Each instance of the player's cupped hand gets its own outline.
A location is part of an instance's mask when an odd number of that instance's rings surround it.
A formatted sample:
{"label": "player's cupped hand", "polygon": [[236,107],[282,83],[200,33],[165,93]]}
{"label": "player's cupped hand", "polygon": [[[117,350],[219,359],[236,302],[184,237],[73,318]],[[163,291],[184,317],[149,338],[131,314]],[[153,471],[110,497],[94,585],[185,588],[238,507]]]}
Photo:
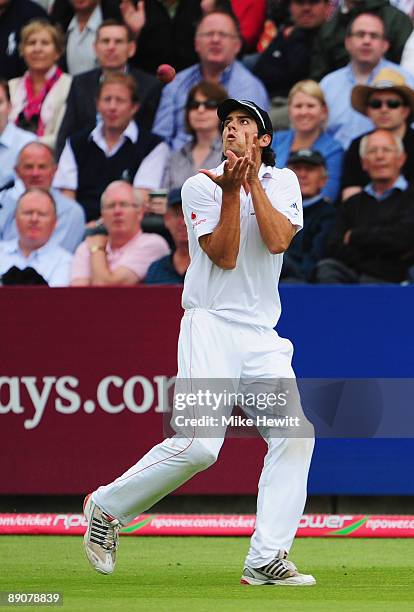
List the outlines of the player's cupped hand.
{"label": "player's cupped hand", "polygon": [[227,159],[224,165],[223,174],[217,175],[209,170],[204,169],[200,169],[199,172],[204,174],[225,191],[229,192],[234,191],[239,192],[240,188],[246,180],[246,175],[248,167],[249,159],[247,156],[242,156],[238,157],[231,151],[229,150],[225,152]]}

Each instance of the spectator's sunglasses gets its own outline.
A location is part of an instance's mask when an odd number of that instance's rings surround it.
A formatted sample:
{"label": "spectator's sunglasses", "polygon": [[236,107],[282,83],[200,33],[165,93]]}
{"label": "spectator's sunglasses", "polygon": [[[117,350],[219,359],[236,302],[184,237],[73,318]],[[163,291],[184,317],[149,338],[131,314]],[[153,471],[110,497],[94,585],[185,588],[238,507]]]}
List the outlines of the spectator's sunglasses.
{"label": "spectator's sunglasses", "polygon": [[200,101],[196,100],[193,99],[188,102],[188,109],[191,110],[196,110],[200,108],[200,106],[204,106],[207,110],[217,109],[218,105],[217,101],[213,99],[208,99],[204,101]]}
{"label": "spectator's sunglasses", "polygon": [[379,109],[383,107],[385,105],[390,109],[396,109],[400,107],[406,105],[400,100],[396,99],[392,99],[384,100],[376,98],[374,98],[368,101],[368,107],[374,109]]}

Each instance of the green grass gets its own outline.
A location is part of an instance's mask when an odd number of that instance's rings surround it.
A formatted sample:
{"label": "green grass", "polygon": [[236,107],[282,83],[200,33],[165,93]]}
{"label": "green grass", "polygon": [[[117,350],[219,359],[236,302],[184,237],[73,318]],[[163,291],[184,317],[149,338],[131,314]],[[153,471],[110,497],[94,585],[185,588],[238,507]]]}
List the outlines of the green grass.
{"label": "green grass", "polygon": [[[62,591],[64,599],[63,611],[104,611],[185,612],[209,612],[213,611],[262,612],[282,610],[288,612],[337,612],[403,612],[414,609],[414,583],[413,574],[414,556],[412,540],[310,539],[297,539],[290,556],[302,571],[314,574],[318,584],[313,587],[250,587],[239,584],[243,560],[248,546],[248,538],[216,538],[122,537],[119,551],[117,571],[111,576],[102,576],[90,569],[84,557],[81,539],[77,537],[0,536],[0,591]],[[33,606],[27,610],[41,609]]]}

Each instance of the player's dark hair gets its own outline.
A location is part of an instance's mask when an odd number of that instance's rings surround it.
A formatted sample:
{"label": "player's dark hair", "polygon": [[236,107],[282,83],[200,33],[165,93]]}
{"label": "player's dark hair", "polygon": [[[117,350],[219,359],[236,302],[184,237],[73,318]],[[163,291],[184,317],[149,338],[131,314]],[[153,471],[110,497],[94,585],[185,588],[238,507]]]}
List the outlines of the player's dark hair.
{"label": "player's dark hair", "polygon": [[266,147],[262,148],[261,154],[261,158],[262,162],[263,163],[268,166],[275,166],[276,160],[275,152],[274,151],[270,145]]}

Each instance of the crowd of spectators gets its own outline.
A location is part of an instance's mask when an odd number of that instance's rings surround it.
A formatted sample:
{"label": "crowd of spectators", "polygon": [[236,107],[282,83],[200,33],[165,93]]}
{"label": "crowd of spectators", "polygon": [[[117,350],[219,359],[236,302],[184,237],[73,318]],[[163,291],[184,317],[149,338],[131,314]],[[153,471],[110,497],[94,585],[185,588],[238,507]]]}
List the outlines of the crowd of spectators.
{"label": "crowd of spectators", "polygon": [[[228,97],[251,100],[269,112],[275,132],[272,143],[277,167],[290,167],[297,175],[303,199],[305,225],[285,254],[281,280],[290,283],[408,283],[414,263],[414,2],[393,0],[103,0],[0,0],[0,284],[40,284],[52,286],[104,286],[146,284],[182,284],[189,264],[188,238],[181,205],[181,185],[201,168],[216,168],[223,158],[217,106]],[[158,65],[168,62],[178,71],[174,80],[164,85],[155,77]]]}

